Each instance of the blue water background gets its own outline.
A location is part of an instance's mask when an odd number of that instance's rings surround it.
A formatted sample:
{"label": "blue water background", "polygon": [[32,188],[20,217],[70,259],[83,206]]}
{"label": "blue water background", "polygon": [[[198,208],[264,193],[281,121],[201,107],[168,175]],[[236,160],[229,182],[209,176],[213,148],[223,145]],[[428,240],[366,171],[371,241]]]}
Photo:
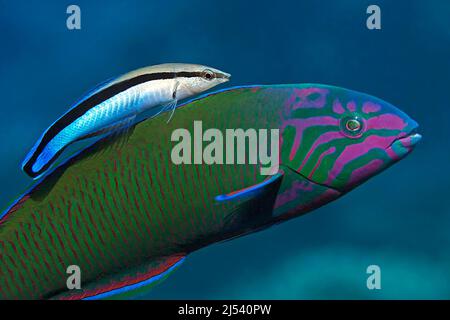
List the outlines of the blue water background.
{"label": "blue water background", "polygon": [[[189,62],[210,65],[233,74],[231,85],[316,82],[335,85],[369,93],[393,103],[420,123],[423,140],[412,155],[339,200],[305,216],[257,234],[206,248],[190,256],[181,268],[166,281],[148,294],[144,298],[271,298],[275,299],[354,298],[450,298],[450,1],[367,1],[363,0],[225,1],[180,0],[164,1],[20,1],[0,1],[0,183],[0,206],[4,207],[27,187],[29,180],[19,169],[19,164],[37,137],[83,93],[102,80],[142,66],[166,62]],[[82,14],[82,30],[69,32],[66,27],[66,7],[71,4],[80,5]],[[366,9],[369,4],[378,4],[382,11],[382,31],[369,31],[366,27]],[[366,288],[366,267],[372,264],[380,265],[382,273],[382,290],[370,291]]]}

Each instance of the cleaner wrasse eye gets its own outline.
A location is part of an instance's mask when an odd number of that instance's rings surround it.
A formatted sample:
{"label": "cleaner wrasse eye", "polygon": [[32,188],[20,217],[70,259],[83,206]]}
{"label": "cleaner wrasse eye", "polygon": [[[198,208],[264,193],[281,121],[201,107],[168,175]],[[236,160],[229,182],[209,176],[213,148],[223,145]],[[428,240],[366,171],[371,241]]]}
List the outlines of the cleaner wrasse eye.
{"label": "cleaner wrasse eye", "polygon": [[31,177],[37,178],[47,171],[66,147],[76,141],[85,139],[93,136],[123,132],[132,125],[136,116],[146,111],[155,111],[152,113],[159,113],[166,110],[172,110],[171,118],[179,100],[201,93],[213,87],[229,80],[230,75],[219,70],[201,65],[174,63],[151,66],[135,70],[100,85],[88,93],[81,99],[66,113],[50,126],[36,143],[23,161],[22,170]]}

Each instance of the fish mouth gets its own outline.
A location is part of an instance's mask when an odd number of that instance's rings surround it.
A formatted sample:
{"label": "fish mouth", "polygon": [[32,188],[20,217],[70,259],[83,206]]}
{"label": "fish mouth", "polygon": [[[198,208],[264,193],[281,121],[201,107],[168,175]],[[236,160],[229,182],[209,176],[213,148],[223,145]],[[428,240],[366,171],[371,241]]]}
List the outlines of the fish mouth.
{"label": "fish mouth", "polygon": [[397,156],[401,158],[405,156],[411,152],[414,148],[422,139],[422,135],[417,132],[417,127],[411,131],[407,133],[402,134],[395,139],[386,149],[388,151],[394,152]]}
{"label": "fish mouth", "polygon": [[231,74],[223,72],[219,72],[221,73],[216,73],[216,78],[218,78],[222,80],[224,82],[226,82],[230,80],[231,76]]}
{"label": "fish mouth", "polygon": [[231,74],[225,73],[224,76],[224,82],[228,82],[230,80],[231,76]]}
{"label": "fish mouth", "polygon": [[399,138],[393,143],[400,143],[404,145],[407,145],[411,147],[415,146],[422,138],[422,135],[418,133],[413,133],[401,138]]}

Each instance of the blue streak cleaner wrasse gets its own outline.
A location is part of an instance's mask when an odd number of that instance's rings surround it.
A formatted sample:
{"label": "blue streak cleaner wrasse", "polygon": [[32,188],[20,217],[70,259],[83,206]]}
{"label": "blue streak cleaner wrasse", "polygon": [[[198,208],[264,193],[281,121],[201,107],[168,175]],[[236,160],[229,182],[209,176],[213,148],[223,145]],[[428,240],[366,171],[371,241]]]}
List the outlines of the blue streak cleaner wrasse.
{"label": "blue streak cleaner wrasse", "polygon": [[152,66],[139,69],[128,73],[100,85],[81,99],[67,112],[49,127],[33,147],[24,160],[22,166],[23,171],[31,177],[36,178],[42,175],[56,160],[66,147],[76,141],[96,136],[115,133],[122,133],[133,124],[137,115],[152,109],[157,113],[171,109],[173,114],[178,100],[186,98],[205,91],[221,83],[228,81],[230,75],[216,69],[200,65],[171,63]]}

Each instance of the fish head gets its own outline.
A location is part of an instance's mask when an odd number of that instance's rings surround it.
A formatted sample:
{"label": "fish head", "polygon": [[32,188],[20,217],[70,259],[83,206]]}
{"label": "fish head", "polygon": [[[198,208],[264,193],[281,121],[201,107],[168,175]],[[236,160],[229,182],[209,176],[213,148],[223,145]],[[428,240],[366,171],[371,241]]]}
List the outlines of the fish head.
{"label": "fish head", "polygon": [[175,72],[182,75],[176,79],[179,81],[179,88],[180,92],[185,92],[187,97],[188,96],[199,94],[212,88],[218,85],[226,82],[230,80],[231,75],[227,73],[214,68],[202,65],[190,64],[177,64],[173,67],[176,69]]}
{"label": "fish head", "polygon": [[342,194],[354,188],[408,155],[420,140],[422,136],[417,133],[418,124],[406,114],[389,103],[375,97],[349,90],[335,87],[314,85],[309,85],[296,89],[285,105],[283,141],[287,144],[282,150],[282,160],[292,169],[313,183],[333,189]]}

